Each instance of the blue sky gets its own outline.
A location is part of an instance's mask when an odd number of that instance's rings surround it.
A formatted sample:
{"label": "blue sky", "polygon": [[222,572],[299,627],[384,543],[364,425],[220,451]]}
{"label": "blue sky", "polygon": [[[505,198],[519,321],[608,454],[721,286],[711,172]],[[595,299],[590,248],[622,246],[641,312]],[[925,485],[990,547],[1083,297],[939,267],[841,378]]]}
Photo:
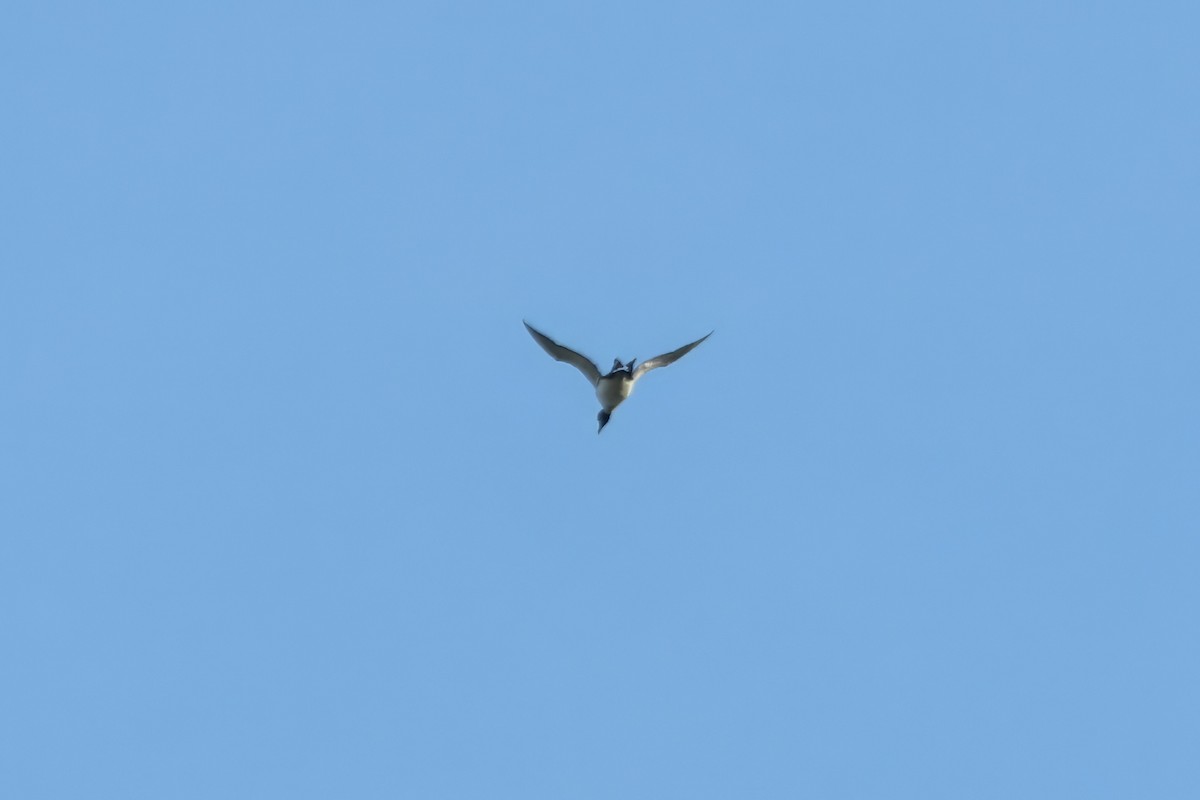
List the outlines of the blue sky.
{"label": "blue sky", "polygon": [[[91,4],[14,2],[0,27],[0,371],[0,795],[24,798],[730,798],[1188,797],[1200,791],[1198,354],[1200,282],[1200,12],[1193,3],[713,3]],[[670,369],[651,373],[598,437],[590,386],[533,344],[522,318],[601,363],[667,352],[716,328],[712,338]]]}

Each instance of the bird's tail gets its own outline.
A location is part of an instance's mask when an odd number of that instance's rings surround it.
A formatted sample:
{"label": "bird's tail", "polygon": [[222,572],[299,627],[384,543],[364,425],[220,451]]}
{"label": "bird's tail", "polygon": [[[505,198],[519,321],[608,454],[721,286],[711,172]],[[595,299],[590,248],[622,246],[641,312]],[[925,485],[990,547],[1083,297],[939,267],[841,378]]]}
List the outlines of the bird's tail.
{"label": "bird's tail", "polygon": [[610,419],[611,414],[607,411],[601,410],[598,414],[597,418],[599,422],[598,434],[601,432]]}

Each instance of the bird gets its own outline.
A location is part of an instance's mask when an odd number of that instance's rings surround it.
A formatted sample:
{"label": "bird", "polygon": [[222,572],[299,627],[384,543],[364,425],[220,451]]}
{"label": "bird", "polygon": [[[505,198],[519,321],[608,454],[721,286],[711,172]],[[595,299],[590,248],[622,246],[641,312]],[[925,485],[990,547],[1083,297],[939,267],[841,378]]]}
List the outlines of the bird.
{"label": "bird", "polygon": [[702,343],[712,335],[713,331],[701,338],[668,353],[653,357],[636,365],[636,358],[626,363],[614,358],[613,368],[605,375],[601,375],[598,366],[585,356],[556,342],[530,325],[527,321],[523,321],[526,328],[538,345],[557,361],[568,363],[579,370],[595,388],[596,396],[602,407],[597,416],[599,434],[608,422],[612,413],[632,392],[637,381],[649,371],[672,364]]}

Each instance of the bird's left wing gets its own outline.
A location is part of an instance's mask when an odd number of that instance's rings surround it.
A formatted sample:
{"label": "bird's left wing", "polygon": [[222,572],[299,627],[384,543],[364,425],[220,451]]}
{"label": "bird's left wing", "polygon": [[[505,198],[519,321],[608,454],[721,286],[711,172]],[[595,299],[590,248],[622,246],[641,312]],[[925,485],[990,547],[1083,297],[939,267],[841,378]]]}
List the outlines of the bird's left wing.
{"label": "bird's left wing", "polygon": [[695,348],[712,335],[712,331],[706,336],[669,353],[654,357],[643,362],[635,368],[632,379],[636,380],[648,371],[669,365],[676,361]]}
{"label": "bird's left wing", "polygon": [[526,322],[523,322],[526,328],[537,343],[553,358],[557,361],[568,363],[577,368],[590,382],[594,386],[599,382],[600,374],[598,367],[588,358],[568,348],[557,343],[535,329]]}

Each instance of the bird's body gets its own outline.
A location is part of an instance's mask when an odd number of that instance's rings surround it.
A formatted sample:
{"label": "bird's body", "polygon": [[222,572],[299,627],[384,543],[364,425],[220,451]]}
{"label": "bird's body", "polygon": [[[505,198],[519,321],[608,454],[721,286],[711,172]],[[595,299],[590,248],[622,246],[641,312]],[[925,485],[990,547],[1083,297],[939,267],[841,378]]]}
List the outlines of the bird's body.
{"label": "bird's body", "polygon": [[603,409],[611,412],[615,408],[632,394],[635,382],[630,371],[616,370],[600,378],[596,385],[596,396]]}
{"label": "bird's body", "polygon": [[598,433],[604,428],[614,410],[632,394],[636,382],[648,371],[671,364],[703,342],[711,333],[700,339],[676,350],[645,361],[635,368],[636,358],[625,364],[619,359],[614,359],[613,369],[606,375],[600,375],[598,367],[588,358],[555,342],[525,322],[525,326],[536,342],[555,360],[568,363],[577,368],[592,384],[601,407],[598,417],[599,425]]}

